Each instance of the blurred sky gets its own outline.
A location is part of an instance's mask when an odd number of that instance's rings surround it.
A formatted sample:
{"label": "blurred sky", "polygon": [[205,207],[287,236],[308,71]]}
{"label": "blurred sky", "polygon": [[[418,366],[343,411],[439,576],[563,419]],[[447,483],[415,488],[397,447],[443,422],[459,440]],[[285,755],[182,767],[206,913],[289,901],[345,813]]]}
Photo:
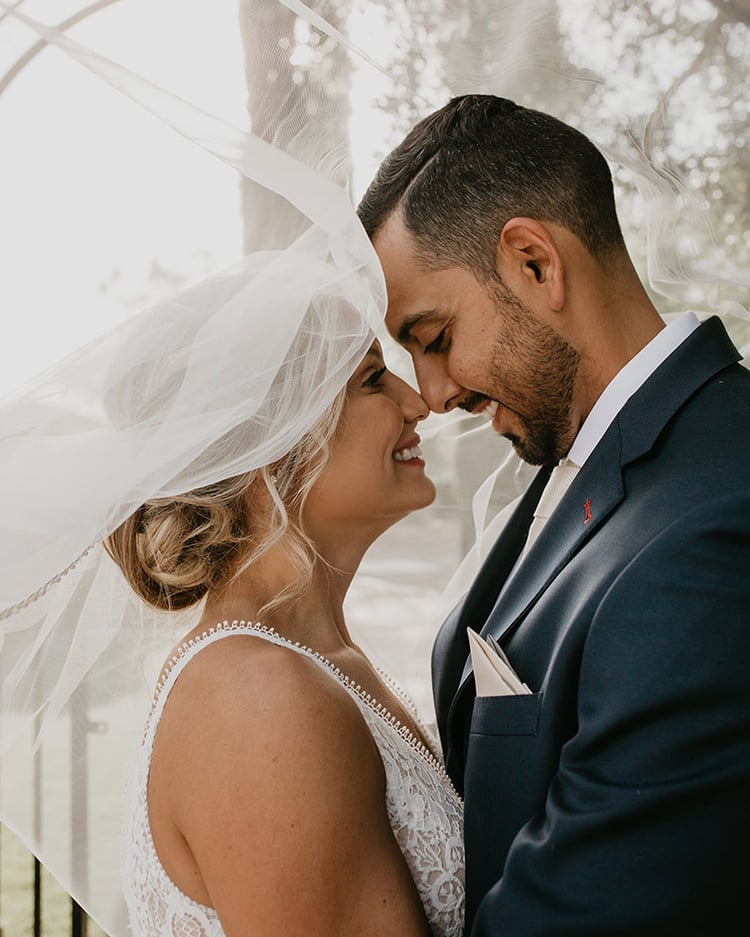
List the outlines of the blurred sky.
{"label": "blurred sky", "polygon": [[[184,140],[55,49],[46,48],[19,75],[0,97],[0,251],[2,262],[2,319],[7,336],[0,346],[0,394],[119,319],[153,296],[168,293],[236,260],[241,254],[242,235],[238,174]],[[243,128],[246,120],[242,54],[234,0],[212,0],[211,35],[207,38],[205,5],[174,1],[153,3],[131,0],[101,11],[71,31],[71,35]],[[9,18],[0,23],[0,69],[4,72],[35,40],[26,26]],[[56,23],[82,3],[26,2],[22,11],[46,23]],[[166,58],[164,40],[179,8],[180,36]],[[212,56],[210,70],[191,67],[209,39]],[[133,15],[137,8],[148,9],[148,17]]]}

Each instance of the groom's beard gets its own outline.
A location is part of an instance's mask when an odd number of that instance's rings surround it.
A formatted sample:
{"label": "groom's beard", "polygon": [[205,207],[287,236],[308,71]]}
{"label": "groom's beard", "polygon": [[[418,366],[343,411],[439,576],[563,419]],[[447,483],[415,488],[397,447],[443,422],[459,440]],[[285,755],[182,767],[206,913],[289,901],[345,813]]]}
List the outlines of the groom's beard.
{"label": "groom's beard", "polygon": [[524,434],[512,433],[505,434],[518,454],[525,462],[537,465],[557,461],[567,454],[577,429],[571,425],[571,409],[581,356],[572,346],[549,326],[541,321],[503,285],[492,284],[490,291],[503,322],[502,331],[495,340],[490,363],[490,379],[493,386],[509,388],[500,404],[515,412]]}

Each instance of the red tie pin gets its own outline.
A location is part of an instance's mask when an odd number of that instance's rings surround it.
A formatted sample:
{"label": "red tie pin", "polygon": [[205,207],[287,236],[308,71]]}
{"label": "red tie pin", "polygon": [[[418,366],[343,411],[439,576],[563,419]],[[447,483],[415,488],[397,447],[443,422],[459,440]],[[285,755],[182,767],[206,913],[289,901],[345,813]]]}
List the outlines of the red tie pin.
{"label": "red tie pin", "polygon": [[591,504],[590,499],[586,499],[583,506],[584,512],[584,525],[588,524],[592,520],[591,508]]}

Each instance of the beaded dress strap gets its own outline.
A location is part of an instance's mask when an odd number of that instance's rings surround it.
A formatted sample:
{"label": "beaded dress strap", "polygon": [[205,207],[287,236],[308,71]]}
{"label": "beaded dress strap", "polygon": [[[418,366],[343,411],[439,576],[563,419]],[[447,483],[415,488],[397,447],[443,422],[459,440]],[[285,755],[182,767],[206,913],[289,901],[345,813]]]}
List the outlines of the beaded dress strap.
{"label": "beaded dress strap", "polygon": [[[245,634],[262,638],[276,645],[289,648],[308,657],[345,687],[353,697],[391,727],[451,788],[455,789],[443,766],[431,749],[415,736],[409,727],[391,714],[387,708],[364,690],[342,671],[321,654],[297,642],[293,642],[279,634],[274,628],[242,620],[230,622],[224,621],[180,646],[164,668],[156,688],[153,704],[144,729],[143,744],[150,754],[156,729],[172,686],[186,665],[198,651],[220,639],[235,634]],[[396,687],[388,677],[388,686]],[[404,693],[399,688],[399,696]]]}

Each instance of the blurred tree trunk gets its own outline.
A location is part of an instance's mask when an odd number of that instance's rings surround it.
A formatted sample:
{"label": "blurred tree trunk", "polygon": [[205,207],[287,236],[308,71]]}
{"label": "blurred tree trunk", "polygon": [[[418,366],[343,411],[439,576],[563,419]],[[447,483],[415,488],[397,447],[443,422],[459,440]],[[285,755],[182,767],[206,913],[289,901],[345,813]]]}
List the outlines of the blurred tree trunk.
{"label": "blurred tree trunk", "polygon": [[[253,132],[348,187],[350,163],[348,138],[350,63],[347,53],[335,42],[308,24],[277,0],[240,0],[239,20],[244,52],[249,115]],[[247,180],[242,181],[242,204],[245,252],[286,247],[308,226],[308,220],[284,199]],[[336,28],[341,28],[348,14],[349,0],[331,1],[315,5],[316,12]]]}

